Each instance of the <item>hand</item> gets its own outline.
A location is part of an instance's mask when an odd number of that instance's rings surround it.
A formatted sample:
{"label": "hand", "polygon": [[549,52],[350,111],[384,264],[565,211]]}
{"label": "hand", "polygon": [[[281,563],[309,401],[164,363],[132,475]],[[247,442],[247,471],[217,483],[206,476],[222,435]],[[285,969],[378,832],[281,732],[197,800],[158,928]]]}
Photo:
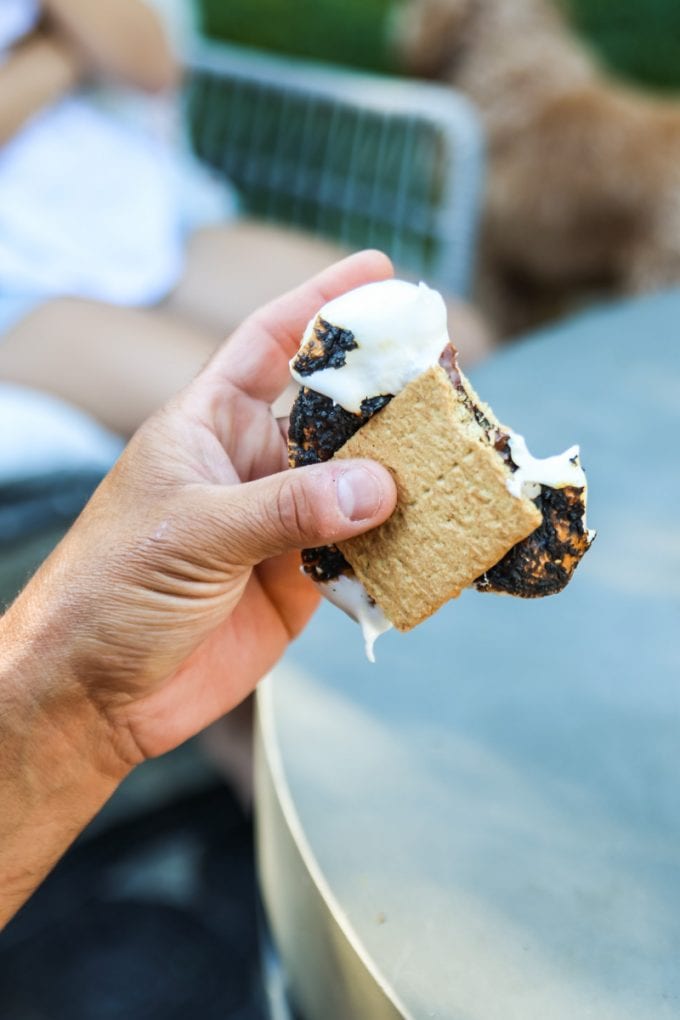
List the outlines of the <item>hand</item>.
{"label": "hand", "polygon": [[389,261],[377,253],[367,252],[344,260],[301,288],[276,301],[247,320],[189,386],[141,428],[69,534],[19,600],[25,620],[45,619],[43,646],[60,648],[61,682],[86,695],[106,724],[119,756],[129,766],[173,748],[239,703],[278,659],[312,614],[318,599],[314,586],[300,571],[297,549],[350,537],[384,521],[394,509],[395,491],[390,473],[371,461],[342,461],[287,471],[284,432],[269,407],[289,381],[288,364],[308,320],[327,300],[358,285],[392,275]]}

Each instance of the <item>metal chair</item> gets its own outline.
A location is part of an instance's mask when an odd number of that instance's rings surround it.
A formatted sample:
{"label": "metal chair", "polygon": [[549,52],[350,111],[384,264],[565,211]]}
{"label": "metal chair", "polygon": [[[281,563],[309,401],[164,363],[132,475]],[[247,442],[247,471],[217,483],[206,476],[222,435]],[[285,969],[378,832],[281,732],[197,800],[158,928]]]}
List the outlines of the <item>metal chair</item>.
{"label": "metal chair", "polygon": [[463,295],[468,291],[473,266],[483,164],[483,145],[478,119],[468,100],[446,87],[331,68],[300,59],[286,58],[230,45],[203,42],[192,53],[186,88],[187,116],[191,141],[198,156],[237,185],[247,213],[330,237],[352,248],[371,246],[386,250],[398,267],[454,294]]}

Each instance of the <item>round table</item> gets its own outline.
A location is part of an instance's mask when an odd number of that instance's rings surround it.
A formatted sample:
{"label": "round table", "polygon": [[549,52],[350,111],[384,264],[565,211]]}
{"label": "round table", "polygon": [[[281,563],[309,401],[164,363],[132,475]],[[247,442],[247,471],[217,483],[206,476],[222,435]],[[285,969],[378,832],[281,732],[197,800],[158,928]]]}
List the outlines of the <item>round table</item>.
{"label": "round table", "polygon": [[680,335],[680,292],[671,292],[586,313],[507,349],[473,373],[474,384],[500,417],[526,436],[535,455],[548,455],[579,441],[590,484],[589,523],[600,533],[568,589],[558,597],[529,601],[467,592],[409,635],[389,634],[376,645],[377,665],[365,661],[359,629],[335,609],[324,605],[282,665],[261,687],[258,750],[258,856],[263,900],[294,998],[305,1020],[377,1020],[400,1017],[464,1020],[662,1020],[680,1017]]}

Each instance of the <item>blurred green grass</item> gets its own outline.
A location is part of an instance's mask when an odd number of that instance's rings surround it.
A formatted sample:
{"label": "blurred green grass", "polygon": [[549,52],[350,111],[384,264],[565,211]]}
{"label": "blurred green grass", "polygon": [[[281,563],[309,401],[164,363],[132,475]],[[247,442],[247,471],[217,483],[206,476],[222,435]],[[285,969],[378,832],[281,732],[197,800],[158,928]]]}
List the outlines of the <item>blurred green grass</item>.
{"label": "blurred green grass", "polygon": [[[388,16],[396,0],[199,0],[204,28],[209,35],[263,48],[384,72],[394,71],[386,43]],[[680,88],[680,0],[554,0],[563,6],[575,27],[589,42],[607,65],[621,76],[656,89],[671,90]]]}
{"label": "blurred green grass", "polygon": [[659,90],[677,90],[680,86],[680,3],[676,0],[562,0],[562,4],[576,29],[582,33],[609,67],[623,77]]}
{"label": "blurred green grass", "polygon": [[386,43],[387,36],[386,21],[393,0],[199,0],[204,32],[211,36],[266,49],[379,71],[393,71]]}

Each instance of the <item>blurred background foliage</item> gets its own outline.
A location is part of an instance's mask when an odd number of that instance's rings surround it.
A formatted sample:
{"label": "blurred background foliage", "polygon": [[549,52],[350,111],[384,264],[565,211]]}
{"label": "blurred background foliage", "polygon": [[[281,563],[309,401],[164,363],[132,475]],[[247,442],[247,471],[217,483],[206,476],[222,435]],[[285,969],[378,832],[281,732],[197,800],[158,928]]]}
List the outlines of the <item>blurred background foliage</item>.
{"label": "blurred background foliage", "polygon": [[[386,43],[388,18],[396,0],[199,0],[204,29],[209,35],[248,45],[384,72],[394,71]],[[621,76],[656,89],[671,90],[680,88],[680,0],[553,0],[562,6],[574,26],[594,48],[606,64]]]}
{"label": "blurred background foliage", "polygon": [[657,89],[676,90],[680,87],[680,3],[676,0],[562,0],[562,5],[575,28],[587,38],[607,65],[623,77]]}
{"label": "blurred background foliage", "polygon": [[199,0],[203,29],[209,36],[291,54],[379,71],[393,71],[387,48],[387,18],[394,0]]}

